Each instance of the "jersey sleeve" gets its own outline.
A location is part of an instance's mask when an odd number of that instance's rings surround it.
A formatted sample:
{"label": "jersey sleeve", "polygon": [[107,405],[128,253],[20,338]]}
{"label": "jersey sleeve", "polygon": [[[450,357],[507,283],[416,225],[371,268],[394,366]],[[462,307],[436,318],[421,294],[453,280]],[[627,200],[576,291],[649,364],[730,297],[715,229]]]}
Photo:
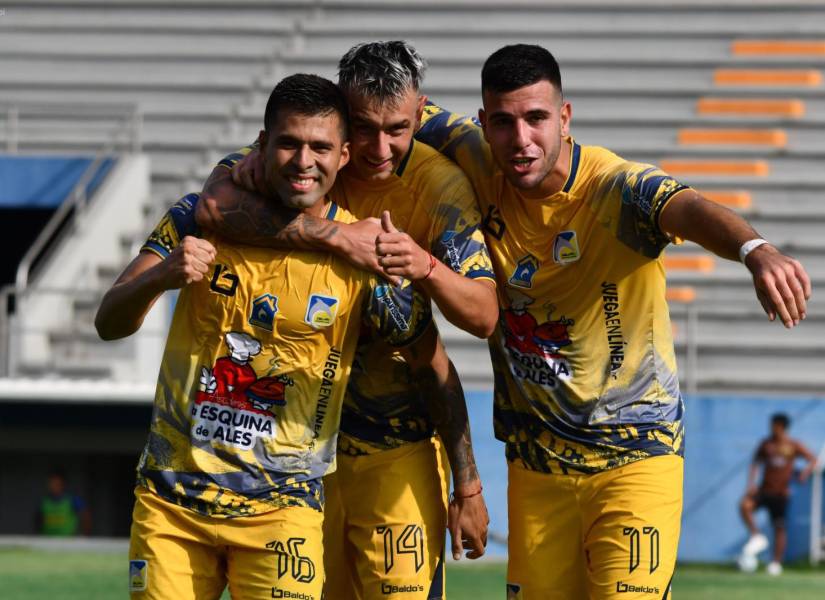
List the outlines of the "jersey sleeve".
{"label": "jersey sleeve", "polygon": [[431,253],[442,262],[458,274],[473,279],[485,278],[495,282],[492,265],[481,227],[481,217],[475,193],[471,184],[459,167],[444,159],[440,159],[439,164],[428,178],[424,194],[437,199],[433,207],[434,212],[429,235]]}
{"label": "jersey sleeve", "polygon": [[258,143],[256,140],[255,142],[238,150],[229,154],[219,161],[216,166],[219,167],[224,167],[231,170],[234,165],[236,164],[251,152],[259,147]]}
{"label": "jersey sleeve", "polygon": [[149,251],[164,259],[179,245],[181,240],[188,235],[199,236],[199,230],[195,221],[195,211],[200,195],[196,193],[190,193],[182,198],[169,209],[152,232],[142,247],[140,251]]}
{"label": "jersey sleeve", "polygon": [[370,276],[367,291],[369,295],[365,302],[365,320],[370,324],[376,335],[383,339],[392,346],[399,347],[411,344],[421,336],[432,320],[431,305],[429,299],[415,289],[411,282],[404,280],[397,286],[393,286],[374,276]]}
{"label": "jersey sleeve", "polygon": [[689,188],[654,166],[626,161],[610,179],[610,184],[613,189],[610,197],[619,196],[620,204],[617,237],[623,242],[644,256],[656,258],[671,241],[678,242],[682,240],[673,240],[659,228],[659,217],[663,209],[676,193]]}
{"label": "jersey sleeve", "polygon": [[480,123],[477,119],[464,115],[452,113],[432,103],[427,103],[423,112],[421,126],[416,134],[416,139],[434,148],[458,164],[470,180],[479,194],[490,180],[494,171],[493,161],[489,146],[484,138]]}

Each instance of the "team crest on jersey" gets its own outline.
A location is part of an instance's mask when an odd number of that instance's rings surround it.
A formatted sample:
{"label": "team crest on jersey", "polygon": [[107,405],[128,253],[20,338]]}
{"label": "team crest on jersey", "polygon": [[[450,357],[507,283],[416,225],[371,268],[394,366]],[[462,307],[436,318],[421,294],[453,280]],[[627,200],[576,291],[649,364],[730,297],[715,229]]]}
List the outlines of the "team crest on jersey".
{"label": "team crest on jersey", "polygon": [[212,367],[201,367],[200,385],[192,409],[192,437],[203,442],[215,442],[242,449],[250,449],[259,438],[270,438],[274,436],[276,422],[273,408],[286,405],[286,388],[293,385],[293,381],[286,376],[269,376],[259,377],[250,363],[263,350],[260,341],[243,332],[229,332],[224,337],[230,354],[218,358]]}
{"label": "team crest on jersey", "polygon": [[268,331],[273,331],[274,319],[278,311],[278,297],[267,293],[255,298],[252,303],[252,307],[249,319],[249,323],[252,325]]}
{"label": "team crest on jersey", "polygon": [[506,587],[507,595],[507,600],[521,600],[523,597],[521,593],[521,586],[517,584],[507,583]]}
{"label": "team crest on jersey", "polygon": [[129,588],[130,592],[138,592],[147,590],[148,578],[148,560],[129,560]]}
{"label": "team crest on jersey", "polygon": [[538,271],[540,264],[537,258],[530,253],[519,260],[509,280],[511,285],[523,288],[531,288],[534,275]]}
{"label": "team crest on jersey", "polygon": [[558,264],[567,264],[578,261],[581,257],[577,236],[575,231],[563,231],[557,235],[554,242],[553,251],[554,261]]}
{"label": "team crest on jersey", "polygon": [[504,345],[508,353],[508,360],[513,376],[521,380],[528,381],[550,389],[556,388],[560,381],[572,379],[573,375],[571,364],[561,351],[572,344],[569,331],[574,321],[563,316],[556,319],[551,318],[555,308],[551,305],[547,306],[547,320],[540,323],[528,308],[535,300],[517,290],[511,288],[506,291],[510,299],[510,307],[502,312],[501,324],[504,335]]}
{"label": "team crest on jersey", "polygon": [[333,322],[337,314],[339,304],[339,300],[334,297],[318,294],[312,294],[309,299],[305,318],[305,322],[314,328],[318,329],[329,327]]}

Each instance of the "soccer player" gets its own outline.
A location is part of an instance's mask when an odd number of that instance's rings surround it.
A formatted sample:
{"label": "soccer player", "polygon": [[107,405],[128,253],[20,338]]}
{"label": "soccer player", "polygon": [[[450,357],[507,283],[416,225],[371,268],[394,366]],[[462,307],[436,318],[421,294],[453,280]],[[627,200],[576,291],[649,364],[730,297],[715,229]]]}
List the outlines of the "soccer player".
{"label": "soccer player", "polygon": [[[748,477],[747,492],[740,504],[741,517],[750,531],[750,538],[743,547],[742,555],[754,561],[759,553],[768,548],[768,538],[758,530],[753,517],[754,511],[762,507],[767,508],[774,531],[773,559],[766,568],[769,575],[778,575],[782,573],[782,561],[787,541],[785,518],[795,460],[802,457],[809,462],[804,470],[799,473],[797,481],[804,483],[809,478],[816,464],[815,456],[801,443],[788,435],[789,419],[786,414],[778,413],[771,417],[771,435],[759,444],[750,467]],[[756,481],[761,464],[762,470],[762,484],[757,488]]]}
{"label": "soccer player", "polygon": [[[426,100],[419,92],[425,61],[405,42],[376,42],[353,47],[339,62],[339,84],[348,98],[352,118],[351,137],[352,159],[331,192],[334,200],[363,220],[356,225],[361,228],[390,209],[393,220],[383,217],[383,226],[364,235],[352,227],[336,226],[335,231],[314,220],[273,211],[273,205],[252,191],[259,187],[254,149],[239,170],[247,191],[233,187],[228,170],[218,166],[203,191],[207,200],[198,211],[199,223],[229,237],[262,244],[293,244],[332,249],[344,256],[363,254],[374,261],[377,234],[381,253],[404,258],[385,257],[382,265],[389,277],[405,276],[427,293],[452,323],[484,338],[492,332],[497,316],[494,277],[480,227],[480,216],[472,186],[458,167],[433,149],[412,140]],[[445,525],[449,517],[453,557],[460,557],[464,543],[471,547],[469,558],[483,555],[488,518],[473,457],[465,402],[454,368],[448,385],[424,393],[415,381],[428,385],[429,378],[413,370],[382,341],[363,336],[345,399],[336,473],[328,481],[325,519],[327,575],[327,595],[338,600],[392,598],[427,599],[441,597]],[[454,496],[448,507],[444,469],[438,447],[444,445],[453,474]],[[223,161],[228,166],[241,158],[237,154]]]}
{"label": "soccer player", "polygon": [[501,318],[490,345],[495,378],[495,434],[505,444],[509,475],[508,498],[509,529],[508,598],[534,600],[589,598],[668,597],[676,557],[682,505],[683,410],[665,293],[665,274],[660,252],[670,243],[689,238],[726,259],[741,258],[754,277],[757,295],[771,318],[778,315],[789,328],[803,318],[811,284],[801,265],[764,241],[736,214],[708,201],[653,166],[629,162],[603,148],[581,145],[570,137],[571,105],[564,100],[559,67],[550,53],[541,47],[521,44],[502,48],[489,56],[482,69],[480,123],[430,106],[417,138],[437,147],[458,162],[473,183],[482,207],[484,227],[498,283]]}
{"label": "soccer player", "polygon": [[[219,598],[227,582],[233,598],[321,598],[323,581],[322,530],[323,476],[333,468],[342,400],[359,333],[365,316],[388,343],[398,346],[416,339],[430,325],[429,305],[406,281],[394,288],[334,255],[300,250],[286,251],[233,244],[198,229],[194,215],[200,196],[190,193],[169,210],[136,257],[105,296],[95,322],[103,339],[123,338],[137,330],[150,307],[163,291],[181,288],[162,361],[148,442],[140,459],[130,547],[130,589],[133,598],[186,600]],[[332,82],[313,75],[294,75],[278,83],[270,97],[260,138],[269,197],[313,217],[335,223],[351,223],[355,218],[326,196],[348,157],[346,99]]]}

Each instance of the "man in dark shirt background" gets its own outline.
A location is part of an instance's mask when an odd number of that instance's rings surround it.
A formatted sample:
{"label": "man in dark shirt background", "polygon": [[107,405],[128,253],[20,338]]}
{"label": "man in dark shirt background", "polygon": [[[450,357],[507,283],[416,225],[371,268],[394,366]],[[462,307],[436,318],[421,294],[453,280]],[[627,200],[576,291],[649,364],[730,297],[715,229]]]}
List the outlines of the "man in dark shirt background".
{"label": "man in dark shirt background", "polygon": [[[798,441],[790,438],[787,432],[790,421],[786,414],[777,413],[771,417],[771,435],[759,444],[749,470],[747,491],[739,506],[742,518],[750,532],[750,538],[743,547],[740,565],[756,565],[756,556],[767,548],[769,544],[767,537],[757,529],[753,515],[756,510],[763,507],[768,509],[775,535],[772,561],[766,566],[769,575],[779,575],[782,571],[782,560],[787,540],[785,518],[795,460],[801,457],[808,461],[807,467],[798,474],[798,482],[805,482],[815,468],[815,457],[807,448]],[[761,464],[763,472],[762,483],[758,488],[755,483]]]}

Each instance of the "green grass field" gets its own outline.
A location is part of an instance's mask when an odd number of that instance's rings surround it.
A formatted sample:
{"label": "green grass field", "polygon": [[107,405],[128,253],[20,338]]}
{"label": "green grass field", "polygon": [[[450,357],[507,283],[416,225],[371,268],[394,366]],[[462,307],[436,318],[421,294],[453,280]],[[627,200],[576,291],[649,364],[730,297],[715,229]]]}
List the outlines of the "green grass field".
{"label": "green grass field", "polygon": [[[10,549],[0,549],[0,597],[9,600],[106,600],[126,597],[125,557],[117,553],[68,553]],[[677,570],[674,586],[674,599],[679,600],[821,600],[825,597],[825,569],[790,568],[780,577],[770,577],[762,573],[747,575],[739,573],[731,568],[712,566],[684,565]],[[463,563],[449,567],[447,578],[448,599],[453,600],[504,600],[505,568],[503,564],[486,562],[481,564]]]}

